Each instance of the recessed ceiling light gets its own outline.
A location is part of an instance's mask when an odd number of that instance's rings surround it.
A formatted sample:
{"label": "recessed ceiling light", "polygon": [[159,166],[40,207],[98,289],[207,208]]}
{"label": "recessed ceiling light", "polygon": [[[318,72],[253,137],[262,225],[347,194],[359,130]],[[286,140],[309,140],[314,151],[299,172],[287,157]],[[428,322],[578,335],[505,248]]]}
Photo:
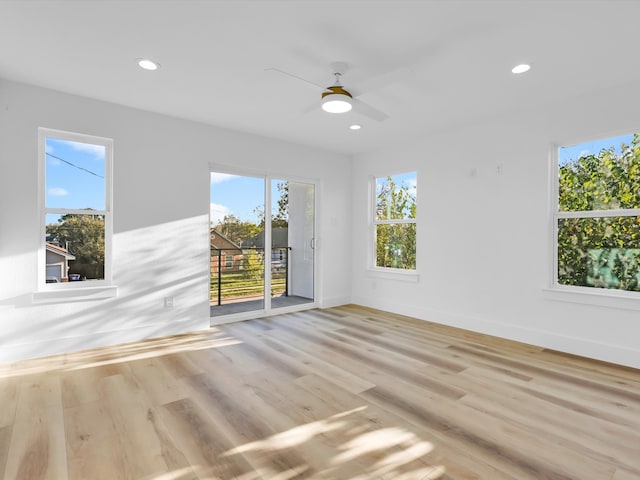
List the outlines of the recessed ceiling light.
{"label": "recessed ceiling light", "polygon": [[361,129],[361,126],[356,124],[353,124],[352,126],[351,124],[349,128],[352,130],[357,130]]}
{"label": "recessed ceiling light", "polygon": [[157,70],[160,66],[158,63],[153,61],[149,59],[142,58],[137,60],[138,65],[143,69],[153,71],[153,70]]}
{"label": "recessed ceiling light", "polygon": [[512,68],[512,73],[517,74],[525,73],[531,69],[531,66],[527,64],[520,64]]}

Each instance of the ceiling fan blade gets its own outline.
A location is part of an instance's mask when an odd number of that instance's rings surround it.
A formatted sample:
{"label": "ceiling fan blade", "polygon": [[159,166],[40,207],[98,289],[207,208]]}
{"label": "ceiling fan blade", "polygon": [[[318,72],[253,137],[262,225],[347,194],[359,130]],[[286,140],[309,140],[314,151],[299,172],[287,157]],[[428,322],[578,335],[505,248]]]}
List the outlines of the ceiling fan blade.
{"label": "ceiling fan blade", "polygon": [[296,75],[277,68],[271,67],[265,69],[265,71],[274,71],[279,73],[296,79],[304,82],[318,88],[322,90],[326,90],[327,88],[325,87],[310,81],[302,77]]}
{"label": "ceiling fan blade", "polygon": [[389,118],[389,115],[356,98],[352,98],[352,103],[354,110],[374,120],[379,121],[383,121]]}
{"label": "ceiling fan blade", "polygon": [[397,69],[386,72],[366,79],[358,83],[358,89],[363,92],[369,92],[381,89],[397,83],[402,83],[416,76],[415,70],[410,67],[404,67],[404,66]]}
{"label": "ceiling fan blade", "polygon": [[310,104],[307,106],[302,110],[301,109],[301,113],[305,114],[305,115],[317,110],[320,110],[320,105],[318,102],[314,102],[316,103]]}

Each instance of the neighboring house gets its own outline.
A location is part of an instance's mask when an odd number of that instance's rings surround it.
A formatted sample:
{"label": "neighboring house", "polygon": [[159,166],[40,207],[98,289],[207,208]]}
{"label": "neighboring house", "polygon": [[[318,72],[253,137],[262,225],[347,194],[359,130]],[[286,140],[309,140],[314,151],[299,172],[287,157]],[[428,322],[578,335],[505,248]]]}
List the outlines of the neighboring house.
{"label": "neighboring house", "polygon": [[[271,237],[272,235],[272,248],[287,247],[288,245],[288,227],[276,227],[272,229]],[[264,235],[266,234],[262,231],[250,239],[243,242],[243,246],[249,247],[260,248],[264,248]]]}
{"label": "neighboring house", "polygon": [[220,263],[222,272],[236,272],[242,270],[243,256],[242,248],[219,232],[215,229],[211,229],[210,234],[210,249],[211,255],[210,262],[211,274],[218,273]]}
{"label": "neighboring house", "polygon": [[46,242],[46,279],[47,283],[67,281],[68,280],[67,276],[69,268],[68,262],[71,260],[75,260],[75,256],[69,253],[67,249],[61,247],[48,242]]}
{"label": "neighboring house", "polygon": [[[289,250],[288,249],[288,227],[276,227],[272,229],[272,268],[279,269],[285,268],[287,264]],[[244,242],[245,246],[264,250],[264,236],[265,234],[263,230],[262,232]]]}

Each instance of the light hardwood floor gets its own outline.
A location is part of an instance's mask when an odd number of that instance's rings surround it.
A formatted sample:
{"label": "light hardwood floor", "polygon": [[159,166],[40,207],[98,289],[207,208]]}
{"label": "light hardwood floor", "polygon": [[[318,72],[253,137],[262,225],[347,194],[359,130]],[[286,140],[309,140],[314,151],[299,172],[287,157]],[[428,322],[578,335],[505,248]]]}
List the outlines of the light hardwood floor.
{"label": "light hardwood floor", "polygon": [[347,306],[271,317],[213,328],[209,331],[0,366],[0,471],[4,479],[106,480],[273,479],[423,480],[434,479],[538,480],[542,479],[619,480],[640,479],[640,371],[598,362],[360,307]]}

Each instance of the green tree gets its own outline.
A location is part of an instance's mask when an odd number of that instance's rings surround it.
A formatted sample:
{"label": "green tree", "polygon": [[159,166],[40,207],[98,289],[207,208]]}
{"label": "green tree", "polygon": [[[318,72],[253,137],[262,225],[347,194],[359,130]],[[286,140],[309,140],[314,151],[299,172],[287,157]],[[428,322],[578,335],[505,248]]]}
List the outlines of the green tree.
{"label": "green tree", "polygon": [[264,279],[264,254],[260,251],[251,249],[253,250],[245,250],[243,257],[243,268],[242,273],[243,277],[250,279],[257,284],[261,284]]}
{"label": "green tree", "polygon": [[[288,188],[288,181],[284,181],[277,183],[276,187],[279,193],[277,204],[278,209],[276,213],[271,213],[271,221],[272,228],[277,228],[279,227],[284,228],[288,227],[288,213],[289,209]],[[259,225],[262,230],[264,228],[265,222],[264,206],[261,205],[254,208],[253,212],[260,220]]]}
{"label": "green tree", "polygon": [[277,184],[277,188],[279,195],[277,202],[278,210],[276,214],[272,214],[272,220],[271,218],[273,228],[282,227],[288,227],[289,198],[288,195],[288,182],[280,182]]}
{"label": "green tree", "polygon": [[105,244],[105,221],[103,215],[80,214],[68,214],[62,216],[58,223],[47,225],[46,229],[49,242],[59,245],[67,250],[77,258],[70,262],[70,272],[82,274],[88,278],[103,278],[104,272]]}
{"label": "green tree", "polygon": [[[558,219],[558,282],[565,285],[589,286],[639,291],[640,217],[633,215],[628,216],[565,218]],[[635,133],[630,144],[622,144],[618,153],[615,148],[603,149],[596,155],[585,155],[559,166],[559,211],[567,212],[640,208],[640,135]]]}
{"label": "green tree", "polygon": [[232,213],[224,216],[223,220],[218,222],[214,227],[216,231],[217,231],[236,244],[241,246],[243,242],[257,235],[261,230],[260,226],[248,221],[242,221]]}

